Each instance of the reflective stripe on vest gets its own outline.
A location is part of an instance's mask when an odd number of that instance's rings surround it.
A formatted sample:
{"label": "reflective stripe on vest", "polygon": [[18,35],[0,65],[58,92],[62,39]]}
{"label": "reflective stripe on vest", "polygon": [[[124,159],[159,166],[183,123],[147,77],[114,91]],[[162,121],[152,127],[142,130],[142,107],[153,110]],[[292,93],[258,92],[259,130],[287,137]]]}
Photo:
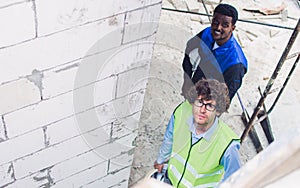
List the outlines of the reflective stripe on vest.
{"label": "reflective stripe on vest", "polygon": [[[217,175],[218,175],[222,174],[223,170],[218,170],[212,173],[208,174],[198,174],[196,170],[188,163],[187,162],[186,169],[187,170],[189,170],[192,175],[193,173],[193,177],[194,175],[196,179],[201,178]],[[181,163],[183,164],[181,165],[185,165],[186,161],[187,160],[183,159],[180,155],[174,155],[173,157],[179,161]]]}
{"label": "reflective stripe on vest", "polygon": [[[214,187],[218,186],[218,182],[203,184],[196,186],[194,186],[183,177],[181,180],[181,184],[182,184],[186,187],[190,188],[194,187],[192,188],[201,188]],[[177,178],[177,180],[178,182],[181,177],[181,175],[178,171],[175,166],[171,165],[170,168],[170,170],[174,173],[176,178]]]}

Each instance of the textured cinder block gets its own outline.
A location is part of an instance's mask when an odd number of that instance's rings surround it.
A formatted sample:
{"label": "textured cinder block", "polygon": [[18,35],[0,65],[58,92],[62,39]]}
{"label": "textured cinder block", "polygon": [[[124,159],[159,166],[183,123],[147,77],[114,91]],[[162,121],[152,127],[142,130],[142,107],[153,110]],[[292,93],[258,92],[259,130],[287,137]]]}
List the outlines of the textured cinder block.
{"label": "textured cinder block", "polygon": [[[90,102],[89,107],[95,106],[107,102],[111,100],[115,97],[116,79],[118,79],[114,76],[108,77],[102,80],[100,80],[96,77],[93,79],[77,82],[77,80],[82,80],[85,75],[81,75],[78,72],[78,68],[76,64],[68,69],[60,71],[56,70],[50,71],[45,74],[43,81],[43,98],[50,98],[64,93],[69,92],[74,90],[74,95],[76,96],[74,100],[81,100],[86,102],[86,103]],[[75,109],[79,112],[80,110]],[[75,102],[81,102],[77,101]]]}
{"label": "textured cinder block", "polygon": [[46,127],[46,132],[45,132],[47,140],[48,140],[50,146],[51,145],[57,144],[63,141],[79,135],[81,134],[76,122],[75,116],[70,116],[72,117],[67,118],[52,124]]}
{"label": "textured cinder block", "polygon": [[[137,41],[133,43],[125,45],[120,46],[111,50],[110,53],[105,56],[105,54],[100,54],[86,59],[87,62],[93,62],[101,64],[101,68],[98,68],[98,79],[106,78],[112,75],[116,75],[135,68],[146,65],[150,65],[152,54],[153,44],[150,40],[144,39],[146,40]],[[96,65],[90,65],[95,67],[97,69]],[[82,61],[85,63],[85,60]]]}
{"label": "textured cinder block", "polygon": [[[122,36],[121,28],[118,32],[113,33],[112,40],[106,41],[106,45],[102,44],[102,48],[99,47],[90,51],[95,44],[111,32],[119,28],[119,26],[114,24],[110,25],[108,19],[99,21],[54,34],[49,36],[37,38],[37,39],[8,48],[0,49],[0,58],[5,64],[5,71],[1,71],[0,78],[1,82],[4,82],[12,80],[22,76],[30,75],[34,69],[42,71],[43,70],[56,67],[63,64],[80,59],[93,52],[94,53],[118,46],[121,44]],[[124,22],[124,15],[119,15],[114,17],[120,22]]]}
{"label": "textured cinder block", "polygon": [[76,138],[68,140],[59,144],[52,146],[28,156],[14,162],[15,172],[15,177],[18,179],[39,171],[45,168],[49,168],[60,163],[64,161],[72,158],[78,155],[86,152],[91,150],[91,149],[84,140],[84,139],[80,137],[76,137]]}
{"label": "textured cinder block", "polygon": [[76,74],[78,69],[78,65],[79,61],[75,61],[74,63],[69,64],[65,66],[60,66],[57,68],[52,69],[44,72],[43,83],[43,88],[42,92],[43,96],[44,99],[48,99],[58,95],[61,94],[72,91],[74,89],[74,85]]}
{"label": "textured cinder block", "polygon": [[[119,77],[117,87],[117,97],[120,97],[133,93],[142,89],[145,89],[149,78],[149,72],[150,66],[146,65],[144,66],[138,67],[131,70],[127,71],[123,73],[118,76]],[[138,102],[143,102],[143,100],[142,100]]]}
{"label": "textured cinder block", "polygon": [[54,145],[69,139],[73,137],[80,137],[85,140],[85,141],[91,148],[96,147],[100,145],[103,145],[111,141],[111,130],[105,130],[103,126],[101,126],[98,122],[94,120],[89,111],[80,114],[63,120],[49,126],[47,128],[46,134],[49,141],[49,145]]}
{"label": "textured cinder block", "polygon": [[99,123],[103,125],[114,121],[119,118],[123,118],[132,115],[141,111],[143,105],[143,101],[145,93],[145,90],[140,90],[120,98],[118,98],[115,100],[100,106],[96,108],[97,118],[98,116]]}
{"label": "textured cinder block", "polygon": [[88,184],[84,185],[85,188],[103,187],[120,187],[124,188],[128,187],[128,176],[130,172],[130,167],[128,167],[111,174],[110,174],[104,177],[101,177],[94,181]]}
{"label": "textured cinder block", "polygon": [[64,187],[75,187],[73,186],[79,187],[83,185],[87,184],[94,181],[100,177],[102,177],[106,175],[107,171],[107,161],[105,161],[103,162],[98,164],[90,168],[85,169],[78,173],[76,173],[56,183],[53,187],[53,188]]}
{"label": "textured cinder block", "polygon": [[[80,0],[75,2],[71,0],[62,1],[56,0],[51,0],[41,1],[36,1],[37,7],[37,11],[39,15],[39,27],[40,35],[43,35],[59,31],[90,22],[108,17],[112,15],[112,13],[117,14],[118,7],[115,1],[103,2],[89,0],[85,1]],[[113,22],[121,27],[121,22]],[[115,11],[111,10],[115,8]],[[119,9],[119,14],[121,11]],[[107,7],[111,7],[108,9]]]}
{"label": "textured cinder block", "polygon": [[109,173],[113,173],[128,167],[131,166],[133,159],[133,150],[131,150],[114,158],[110,159],[109,166]]}
{"label": "textured cinder block", "polygon": [[[67,182],[73,181],[76,176],[77,178],[79,174],[84,174],[91,168],[98,169],[99,171],[93,175],[89,174],[92,176],[96,176],[100,177],[106,175],[107,171],[107,161],[106,161],[95,153],[95,152],[91,151],[75,157],[69,160],[64,161],[52,167],[50,173],[52,178],[55,183],[58,181],[58,185],[62,185],[66,183]],[[77,185],[81,185],[76,181],[72,182]],[[62,184],[59,183],[62,180]]]}
{"label": "textured cinder block", "polygon": [[32,9],[33,3],[30,1],[25,1],[25,2],[1,8],[1,2],[0,5],[0,19],[1,27],[0,44],[0,48],[16,44],[24,41],[29,40],[35,37],[35,21],[34,10]]}
{"label": "textured cinder block", "polygon": [[48,186],[52,185],[53,181],[47,169],[43,170],[42,170],[36,173],[31,174],[31,175],[21,179],[16,179],[16,181],[11,184],[10,184],[4,187],[7,188],[14,188],[31,187],[50,187]]}
{"label": "textured cinder block", "polygon": [[132,134],[128,135],[118,139],[115,139],[114,142],[106,144],[100,147],[95,148],[94,150],[98,155],[107,160],[115,157],[123,153],[131,152],[131,149],[133,149],[132,143],[135,138],[136,135],[135,134]]}
{"label": "textured cinder block", "polygon": [[[107,103],[95,108],[97,119],[97,123],[101,125],[110,124],[114,123],[117,124],[124,121],[130,121],[128,120],[127,120],[121,118],[126,118],[130,116],[135,117],[132,119],[132,123],[139,119],[134,119],[139,117],[139,115],[143,105],[141,101],[138,101],[143,99],[144,95],[144,90],[142,90],[123,97]],[[136,125],[136,124],[131,124],[126,128],[134,130]],[[91,118],[93,118],[92,113],[90,117]],[[118,135],[117,133],[114,134]],[[105,125],[108,126],[110,125]]]}
{"label": "textured cinder block", "polygon": [[126,21],[124,37],[124,43],[126,43],[142,39],[149,36],[154,35],[156,30],[157,30],[159,17],[160,17],[161,4],[155,4],[157,5],[150,6],[146,8],[133,11],[130,11],[126,17]]}
{"label": "textured cinder block", "polygon": [[26,106],[32,104],[33,104],[41,100],[40,91],[38,87],[32,82],[27,79],[19,79],[19,80],[12,82],[10,82],[6,84],[0,85],[0,114],[4,114]]}
{"label": "textured cinder block", "polygon": [[[99,105],[112,100],[114,97],[115,83],[116,77],[111,77],[106,79],[79,89],[75,91],[76,93],[75,95],[71,92],[60,95],[54,98],[48,100],[44,100],[37,104],[14,112],[6,115],[5,120],[7,127],[7,131],[8,137],[16,136],[28,131],[45,126],[71,116],[76,112],[76,113],[85,111]],[[25,121],[26,126],[23,125]]]}
{"label": "textured cinder block", "polygon": [[[37,12],[39,16],[39,30],[41,35],[47,34],[62,30],[97,20],[109,17],[113,15],[117,15],[122,13],[159,2],[159,0],[145,1],[128,0],[126,1],[121,0],[107,1],[80,0],[78,1],[66,0],[64,1],[54,0],[36,0],[37,8]],[[121,22],[115,21],[110,22],[116,24],[120,27],[123,26]]]}
{"label": "textured cinder block", "polygon": [[16,136],[28,131],[45,126],[56,121],[60,120],[72,115],[74,112],[72,96],[72,93],[66,93],[68,94],[61,95],[55,98],[48,100],[43,101],[33,106],[30,106],[25,108],[6,115],[5,120],[7,129],[8,137]]}
{"label": "textured cinder block", "polygon": [[94,106],[98,106],[98,105],[106,103],[114,99],[115,99],[116,93],[117,78],[116,76],[112,76],[102,80],[101,80],[87,87],[91,87],[93,93],[92,94]]}
{"label": "textured cinder block", "polygon": [[1,150],[0,164],[3,164],[14,160],[33,153],[43,148],[44,148],[44,137],[42,129],[38,129],[38,130],[30,132],[21,136],[10,139],[0,143],[0,152]]}
{"label": "textured cinder block", "polygon": [[111,128],[112,138],[119,138],[129,134],[131,134],[137,131],[141,113],[139,112],[136,113],[127,117],[121,118],[118,119],[111,124]]}
{"label": "textured cinder block", "polygon": [[114,101],[101,105],[95,109],[96,113],[95,111],[97,120],[98,121],[100,125],[110,124],[117,119],[117,117],[115,111],[116,106],[114,106],[115,101]]}

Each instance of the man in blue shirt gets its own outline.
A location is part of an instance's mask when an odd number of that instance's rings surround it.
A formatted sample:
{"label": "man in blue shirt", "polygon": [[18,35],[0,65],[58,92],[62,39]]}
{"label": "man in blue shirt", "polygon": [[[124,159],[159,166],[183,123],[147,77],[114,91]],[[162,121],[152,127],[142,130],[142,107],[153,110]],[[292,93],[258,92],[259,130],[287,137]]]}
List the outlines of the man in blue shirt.
{"label": "man in blue shirt", "polygon": [[157,160],[154,163],[154,167],[161,173],[164,163],[168,162],[167,179],[170,184],[177,187],[193,187],[197,186],[208,187],[213,187],[218,186],[219,182],[223,181],[240,168],[241,164],[239,153],[240,144],[238,136],[222,121],[218,117],[229,108],[229,104],[228,89],[226,85],[215,80],[209,79],[199,81],[191,88],[187,94],[187,100],[179,105],[172,114],[166,130],[163,142],[161,146]]}
{"label": "man in blue shirt", "polygon": [[216,79],[227,84],[230,101],[241,86],[244,75],[247,71],[247,60],[241,48],[232,33],[235,29],[235,24],[238,18],[238,12],[233,6],[226,4],[219,4],[214,11],[211,26],[205,29],[188,41],[183,62],[182,64],[184,72],[184,82],[182,88],[182,94],[186,99],[186,93],[190,87],[196,83],[199,79],[206,78]]}

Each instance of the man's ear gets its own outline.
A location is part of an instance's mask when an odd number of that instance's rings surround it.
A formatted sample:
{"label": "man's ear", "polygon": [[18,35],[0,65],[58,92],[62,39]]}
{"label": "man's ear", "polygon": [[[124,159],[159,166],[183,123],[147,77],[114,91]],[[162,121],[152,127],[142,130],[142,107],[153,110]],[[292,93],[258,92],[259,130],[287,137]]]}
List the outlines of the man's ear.
{"label": "man's ear", "polygon": [[233,25],[232,27],[232,31],[234,31],[236,27],[236,25]]}

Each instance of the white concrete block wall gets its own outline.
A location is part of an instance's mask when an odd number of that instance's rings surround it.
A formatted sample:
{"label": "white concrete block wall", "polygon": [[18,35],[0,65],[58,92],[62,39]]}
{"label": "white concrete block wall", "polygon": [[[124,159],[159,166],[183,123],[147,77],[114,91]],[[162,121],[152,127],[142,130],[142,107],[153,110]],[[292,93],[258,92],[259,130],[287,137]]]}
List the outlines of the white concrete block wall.
{"label": "white concrete block wall", "polygon": [[13,81],[3,85],[0,85],[0,103],[1,105],[0,110],[0,114],[4,114],[13,111],[40,101],[41,99],[39,88],[35,86],[35,84],[31,82],[27,79],[18,79],[20,80]]}
{"label": "white concrete block wall", "polygon": [[[3,82],[15,79],[20,76],[31,75],[33,69],[41,70],[45,70],[57,67],[57,66],[77,60],[84,57],[91,46],[102,36],[106,34],[104,31],[110,32],[123,26],[124,15],[121,15],[102,20],[64,31],[45,37],[40,37],[33,40],[10,47],[2,49],[0,52],[0,58],[8,62],[6,66],[6,70],[0,77]],[[120,45],[122,35],[120,32],[120,35],[115,37],[109,45],[105,45],[104,47],[115,47]],[[109,24],[110,19],[119,20],[110,25]]]}
{"label": "white concrete block wall", "polygon": [[134,141],[137,135],[138,125],[148,78],[156,30],[161,8],[161,0],[118,0],[108,1],[80,0],[76,1],[70,0],[63,1],[55,0],[5,0],[0,2],[0,20],[1,24],[0,49],[0,170],[0,187],[10,188],[25,187],[127,187],[133,157]]}
{"label": "white concrete block wall", "polygon": [[25,184],[27,188],[28,187],[45,187],[50,184],[51,179],[50,178],[50,182],[48,178],[47,178],[49,173],[47,169],[36,173],[34,173],[31,175],[25,178],[21,179],[17,181],[13,181],[10,183],[4,186],[6,188],[20,188],[24,187]]}
{"label": "white concrete block wall", "polygon": [[[35,13],[32,8],[33,4],[30,1],[26,2],[9,6],[4,1],[2,6],[7,6],[3,8],[1,8],[0,14],[0,22],[2,26],[1,29],[0,41],[1,41],[0,47],[14,45],[21,42],[25,41],[30,40],[36,37],[35,22]],[[0,6],[1,7],[1,3]]]}
{"label": "white concrete block wall", "polygon": [[6,151],[1,154],[0,164],[10,163],[9,162],[23,157],[24,156],[29,155],[40,150],[45,147],[44,144],[43,132],[39,129],[40,130],[33,131],[27,134],[21,135],[23,136],[16,137],[12,139],[9,139],[9,141],[5,141],[0,144],[0,148],[2,151]]}
{"label": "white concrete block wall", "polygon": [[15,137],[28,132],[32,130],[37,129],[52,123],[70,116],[74,113],[73,106],[72,101],[73,103],[72,96],[73,96],[71,92],[65,94],[48,100],[42,101],[40,103],[15,111],[4,116],[4,120],[6,125],[7,133],[9,138]]}

